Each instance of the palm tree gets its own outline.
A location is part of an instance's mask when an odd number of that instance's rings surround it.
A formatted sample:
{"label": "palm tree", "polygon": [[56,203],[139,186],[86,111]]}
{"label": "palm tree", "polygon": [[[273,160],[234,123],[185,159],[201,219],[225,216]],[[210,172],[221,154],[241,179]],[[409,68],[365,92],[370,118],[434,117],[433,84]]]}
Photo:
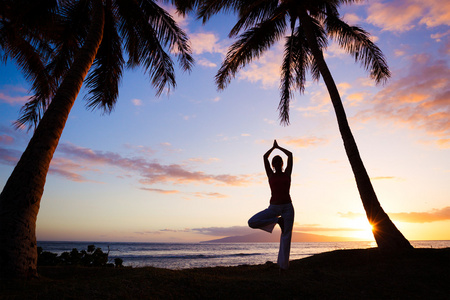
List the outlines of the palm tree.
{"label": "palm tree", "polygon": [[[41,110],[42,116],[27,147],[13,171],[0,195],[0,277],[32,277],[37,275],[36,267],[37,255],[35,229],[37,216],[49,166],[72,107],[85,79],[89,93],[87,99],[89,108],[100,108],[107,112],[111,111],[118,97],[118,86],[125,64],[129,67],[143,66],[149,75],[158,96],[166,88],[175,88],[175,80],[173,62],[170,56],[165,52],[165,47],[175,53],[183,70],[190,70],[193,61],[186,35],[177,25],[171,16],[152,0],[65,0],[58,3],[56,23],[51,43],[54,51],[46,68],[57,86],[51,101],[42,97],[32,98],[35,102],[25,106],[22,117],[17,124],[32,122],[41,115],[35,110]],[[127,62],[122,58],[124,50],[129,58]]]}
{"label": "palm tree", "polygon": [[239,36],[231,46],[215,78],[219,90],[224,89],[239,70],[261,55],[284,36],[286,31],[290,33],[285,39],[283,62],[281,68],[280,100],[279,107],[281,123],[289,125],[289,104],[294,90],[303,92],[305,87],[306,70],[310,72],[315,80],[323,79],[328,90],[334,108],[345,149],[355,177],[358,190],[368,219],[373,228],[373,233],[379,249],[390,250],[412,248],[409,242],[396,227],[381,207],[359,153],[356,143],[349,126],[345,112],[338,90],[324,58],[323,51],[327,46],[329,38],[334,40],[366,68],[377,83],[385,81],[391,75],[382,52],[370,39],[368,33],[361,28],[347,24],[340,18],[338,10],[340,4],[359,2],[358,0],[234,0],[227,1],[214,0],[193,0],[179,7],[183,13],[197,8],[198,16],[205,22],[214,14],[220,11],[236,11],[239,19],[230,32],[230,37]]}

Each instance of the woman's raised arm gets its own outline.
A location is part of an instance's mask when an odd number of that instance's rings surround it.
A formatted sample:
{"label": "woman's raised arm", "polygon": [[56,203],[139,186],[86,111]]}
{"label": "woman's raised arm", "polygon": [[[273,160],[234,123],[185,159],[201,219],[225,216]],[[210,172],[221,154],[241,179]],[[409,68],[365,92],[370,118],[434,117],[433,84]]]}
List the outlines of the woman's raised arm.
{"label": "woman's raised arm", "polygon": [[276,141],[274,141],[274,145],[265,153],[263,157],[265,169],[267,176],[269,177],[273,175],[273,171],[271,167],[270,163],[268,159],[270,155],[275,148]]}
{"label": "woman's raised arm", "polygon": [[274,144],[274,148],[276,148],[283,152],[288,158],[287,161],[287,165],[285,171],[286,174],[291,175],[293,167],[293,153],[288,150],[284,148],[279,146],[275,139]]}

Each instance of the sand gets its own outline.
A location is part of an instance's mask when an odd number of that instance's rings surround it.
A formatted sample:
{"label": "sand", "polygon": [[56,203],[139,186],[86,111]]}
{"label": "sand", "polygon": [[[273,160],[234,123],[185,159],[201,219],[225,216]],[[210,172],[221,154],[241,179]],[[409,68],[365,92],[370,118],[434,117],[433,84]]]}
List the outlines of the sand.
{"label": "sand", "polygon": [[142,268],[97,268],[75,267],[43,267],[39,268],[40,278],[29,281],[20,281],[0,282],[0,299],[233,299],[414,299],[450,299],[450,248],[440,249],[424,249],[420,248],[398,253],[383,253],[376,249],[336,250],[291,262],[290,270],[280,274],[278,267],[272,263],[260,265],[250,265],[179,270],[171,270],[148,267]]}

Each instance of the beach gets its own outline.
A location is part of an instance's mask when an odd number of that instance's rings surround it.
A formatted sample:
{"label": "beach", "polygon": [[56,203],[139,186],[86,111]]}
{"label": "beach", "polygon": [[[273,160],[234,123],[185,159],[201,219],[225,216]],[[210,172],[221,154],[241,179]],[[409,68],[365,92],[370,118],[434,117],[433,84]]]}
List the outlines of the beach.
{"label": "beach", "polygon": [[1,299],[448,299],[450,292],[450,274],[450,248],[436,249],[420,248],[394,253],[381,252],[375,248],[365,249],[336,250],[292,261],[288,271],[280,274],[276,265],[272,263],[226,267],[197,268],[174,270],[150,267],[129,268],[39,267],[39,279],[28,281],[1,282]]}

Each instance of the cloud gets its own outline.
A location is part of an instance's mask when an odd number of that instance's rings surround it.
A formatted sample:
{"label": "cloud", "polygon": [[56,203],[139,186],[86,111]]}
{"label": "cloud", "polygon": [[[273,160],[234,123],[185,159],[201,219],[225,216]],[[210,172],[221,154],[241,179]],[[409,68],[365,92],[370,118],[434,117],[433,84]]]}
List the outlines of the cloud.
{"label": "cloud", "polygon": [[[214,174],[210,174],[199,171],[191,171],[186,165],[174,164],[165,165],[142,157],[136,157],[128,158],[116,153],[110,152],[95,151],[91,149],[81,147],[68,143],[62,143],[58,147],[50,166],[49,173],[60,176],[72,181],[81,182],[93,182],[83,176],[82,173],[91,172],[101,172],[100,168],[119,168],[129,173],[140,176],[139,183],[146,185],[150,185],[158,183],[166,183],[171,182],[177,184],[197,183],[200,184],[210,184],[220,186],[240,186],[249,184],[251,177],[247,175]],[[4,148],[0,148],[0,163],[7,165],[15,165],[21,155],[20,151]],[[226,195],[216,194],[200,193],[194,196],[223,197]]]}
{"label": "cloud", "polygon": [[206,67],[211,68],[217,67],[217,64],[210,61],[204,58],[202,58],[198,60],[197,63],[202,66]]}
{"label": "cloud", "polygon": [[12,165],[14,166],[17,162],[21,154],[21,152],[16,150],[4,148],[0,148],[0,163],[3,164],[8,165]]}
{"label": "cloud", "polygon": [[307,137],[292,139],[285,141],[287,144],[292,145],[296,147],[303,148],[313,147],[325,144],[329,141],[325,139],[312,136],[313,137]]}
{"label": "cloud", "polygon": [[0,144],[9,145],[13,144],[14,142],[14,138],[11,136],[6,134],[2,134],[1,136],[0,134]]}
{"label": "cloud", "polygon": [[54,157],[51,162],[49,170],[49,174],[58,175],[63,177],[69,180],[77,182],[97,182],[88,179],[79,173],[86,172],[99,172],[99,169],[93,168],[88,164],[80,162],[73,161],[73,160],[61,157]]}
{"label": "cloud", "polygon": [[92,166],[115,167],[120,168],[128,172],[136,173],[142,178],[138,181],[145,185],[151,185],[157,183],[165,183],[170,182],[178,184],[195,183],[238,186],[248,184],[250,180],[249,176],[242,175],[240,176],[225,174],[214,175],[205,173],[200,171],[190,171],[186,165],[174,164],[165,165],[142,157],[136,157],[128,158],[116,153],[110,152],[95,151],[87,148],[83,148],[69,143],[64,143],[59,145],[57,153],[78,163],[67,164],[73,169],[78,165],[84,166],[85,170],[94,170]]}
{"label": "cloud", "polygon": [[[233,226],[229,227],[212,227],[194,228],[190,230],[203,235],[219,237],[238,236],[242,236],[254,233],[254,230],[246,226]],[[304,225],[294,224],[293,231],[298,232],[337,232],[346,231],[350,232],[359,231],[363,231],[366,229],[356,228],[337,228],[322,227],[318,224],[314,224]]]}
{"label": "cloud", "polygon": [[363,217],[365,217],[365,215],[360,213],[356,213],[350,212],[344,213],[338,212],[338,215],[340,215],[340,217],[344,218],[353,219],[357,219]]}
{"label": "cloud", "polygon": [[200,198],[226,198],[229,196],[220,193],[214,192],[198,192],[194,193],[194,196]]}
{"label": "cloud", "polygon": [[[200,198],[225,198],[229,196],[220,193],[214,192],[196,192],[194,193],[184,193],[185,194],[190,194],[195,197]],[[154,188],[150,188],[142,187],[141,190],[167,195],[172,194],[178,194],[182,193],[178,190],[167,190]]]}
{"label": "cloud", "polygon": [[397,179],[397,177],[391,176],[380,176],[376,177],[372,177],[369,179],[374,180],[388,180]]}
{"label": "cloud", "polygon": [[315,116],[319,114],[328,114],[332,108],[329,94],[324,84],[319,84],[319,89],[311,91],[305,91],[305,95],[309,95],[311,105],[307,107],[299,107],[295,110],[302,112],[304,117],[310,117]]}
{"label": "cloud", "polygon": [[273,50],[268,51],[262,56],[259,59],[255,60],[249,65],[239,71],[238,76],[238,80],[246,80],[252,83],[260,82],[263,88],[270,88],[275,87],[279,84],[280,80],[280,70],[282,58],[282,52],[280,47],[274,47]]}
{"label": "cloud", "polygon": [[450,206],[440,209],[434,209],[428,212],[421,212],[399,213],[390,213],[389,216],[393,219],[403,222],[414,223],[428,223],[432,222],[450,220]]}
{"label": "cloud", "polygon": [[193,115],[181,115],[182,119],[186,121],[188,121],[197,117],[195,114]]}
{"label": "cloud", "polygon": [[219,162],[220,160],[219,158],[215,158],[215,157],[207,159],[201,158],[202,157],[197,157],[195,158],[191,158],[187,161],[191,162],[205,164],[210,164],[215,162]]}
{"label": "cloud", "polygon": [[146,188],[143,187],[139,189],[152,192],[154,192],[162,194],[177,194],[181,192],[177,190],[165,190],[161,189],[147,188]]}
{"label": "cloud", "polygon": [[201,234],[211,236],[216,236],[220,237],[225,236],[240,236],[249,234],[253,233],[253,230],[247,226],[233,226],[231,227],[209,227],[197,228],[193,228],[192,231]]}
{"label": "cloud", "polygon": [[391,82],[373,97],[371,107],[358,113],[355,117],[362,121],[373,119],[389,120],[399,125],[403,125],[415,130],[421,130],[438,139],[437,143],[444,147],[449,147],[448,141],[450,134],[450,123],[448,119],[450,112],[450,68],[445,60],[433,59],[428,55],[424,54],[413,56],[409,70],[404,71],[405,75]]}
{"label": "cloud", "polygon": [[277,124],[278,123],[274,120],[269,119],[265,118],[264,117],[264,122],[268,124],[273,125]]}
{"label": "cloud", "polygon": [[[450,207],[445,207],[441,209],[434,209],[428,212],[414,212],[388,213],[390,218],[396,221],[412,223],[427,223],[439,221],[443,221],[450,220]],[[349,212],[345,213],[338,213],[341,217],[345,218],[354,219],[365,217],[365,215],[358,213]]]}
{"label": "cloud", "polygon": [[219,53],[225,56],[227,47],[223,43],[219,42],[219,38],[216,34],[209,32],[202,32],[198,33],[193,33],[189,35],[193,53],[199,55],[205,53]]}
{"label": "cloud", "polygon": [[[92,182],[80,174],[80,172],[95,171],[84,165],[80,164],[68,159],[53,157],[48,173],[61,176],[69,180],[77,182]],[[9,165],[15,166],[17,163],[22,153],[20,151],[12,149],[0,148],[0,164]]]}
{"label": "cloud", "polygon": [[29,100],[30,96],[14,96],[8,95],[4,93],[0,92],[0,102],[4,102],[7,103],[11,105],[22,105],[26,103]]}
{"label": "cloud", "polygon": [[436,40],[437,42],[441,42],[443,37],[444,37],[450,34],[450,30],[447,31],[442,33],[431,34],[431,38]]}
{"label": "cloud", "polygon": [[142,153],[146,155],[154,155],[157,151],[150,147],[146,146],[138,145],[139,146],[132,145],[127,143],[127,144],[124,145],[126,148],[131,149],[139,153]]}
{"label": "cloud", "polygon": [[320,225],[316,224],[309,224],[301,225],[295,224],[293,230],[297,232],[331,232],[352,231],[363,231],[366,229],[356,228],[352,228],[344,227],[346,228],[338,227],[321,227]]}
{"label": "cloud", "polygon": [[394,0],[396,1],[384,2],[373,2],[368,9],[368,16],[367,21],[372,24],[377,26],[387,31],[402,32],[410,30],[418,24],[424,24],[428,27],[434,27],[442,25],[450,25],[450,2],[438,0],[429,0],[425,1],[419,0]]}
{"label": "cloud", "polygon": [[348,23],[351,24],[358,24],[356,23],[361,22],[361,18],[358,15],[350,13],[346,13],[343,17],[343,20]]}
{"label": "cloud", "polygon": [[159,1],[158,5],[159,5],[169,13],[175,21],[179,27],[185,28],[187,27],[189,18],[184,16],[183,15],[178,13],[176,9],[173,5],[166,3],[162,3]]}
{"label": "cloud", "polygon": [[166,228],[167,229],[162,229],[158,231],[161,232],[171,232],[175,233],[180,232],[191,232],[191,229],[187,228],[179,230],[170,229]]}
{"label": "cloud", "polygon": [[142,100],[138,99],[132,99],[131,102],[132,102],[134,106],[142,106],[143,104]]}

